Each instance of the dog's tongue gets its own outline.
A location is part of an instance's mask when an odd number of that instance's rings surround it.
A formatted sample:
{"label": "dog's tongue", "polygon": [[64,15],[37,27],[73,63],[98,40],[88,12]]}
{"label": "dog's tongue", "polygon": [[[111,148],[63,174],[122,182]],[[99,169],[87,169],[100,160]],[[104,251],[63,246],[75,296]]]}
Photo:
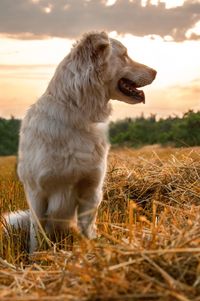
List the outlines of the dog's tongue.
{"label": "dog's tongue", "polygon": [[124,78],[121,78],[119,81],[118,85],[121,92],[127,96],[132,97],[135,99],[136,99],[141,102],[145,103],[145,95],[143,91],[136,88],[136,84],[132,81],[128,79]]}

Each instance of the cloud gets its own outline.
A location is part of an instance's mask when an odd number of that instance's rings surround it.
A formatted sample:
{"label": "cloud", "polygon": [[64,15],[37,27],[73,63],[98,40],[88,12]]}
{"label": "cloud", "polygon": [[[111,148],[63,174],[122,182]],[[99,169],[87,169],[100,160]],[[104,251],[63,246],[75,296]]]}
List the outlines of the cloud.
{"label": "cloud", "polygon": [[[114,5],[107,6],[105,0],[36,0],[0,0],[0,32],[20,38],[43,38],[47,36],[53,36],[64,37],[72,39],[76,38],[86,31],[104,29],[108,31],[116,31],[120,34],[129,33],[139,36],[149,35],[172,36],[175,41],[181,41],[188,38],[184,35],[190,29],[200,20],[200,2],[197,0],[187,0],[182,6],[166,9],[165,4],[160,2],[157,6],[151,5],[149,0],[145,8],[141,6],[141,1],[135,0],[130,1],[126,0],[117,0]],[[196,35],[192,35],[189,39],[198,39],[200,36]]]}

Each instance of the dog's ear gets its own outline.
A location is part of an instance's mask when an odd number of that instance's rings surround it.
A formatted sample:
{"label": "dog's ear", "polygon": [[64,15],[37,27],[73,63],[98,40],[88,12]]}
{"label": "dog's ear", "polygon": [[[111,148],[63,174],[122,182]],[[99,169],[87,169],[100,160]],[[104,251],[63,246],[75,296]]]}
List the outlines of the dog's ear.
{"label": "dog's ear", "polygon": [[108,43],[103,42],[96,45],[92,53],[91,54],[91,59],[94,63],[95,64],[100,65],[107,61],[111,52],[110,49],[110,44]]}
{"label": "dog's ear", "polygon": [[104,32],[99,33],[94,35],[91,35],[91,42],[92,46],[91,57],[93,60],[99,60],[102,62],[108,58],[111,51],[109,38],[107,34]]}
{"label": "dog's ear", "polygon": [[98,53],[101,53],[105,51],[109,46],[109,43],[102,43],[98,45],[96,49],[97,54]]}
{"label": "dog's ear", "polygon": [[73,53],[78,59],[85,60],[85,63],[88,64],[88,62],[92,61],[93,65],[100,65],[108,58],[110,53],[111,53],[111,47],[109,38],[106,32],[92,32],[84,35],[83,36],[82,40],[81,40],[74,45]]}

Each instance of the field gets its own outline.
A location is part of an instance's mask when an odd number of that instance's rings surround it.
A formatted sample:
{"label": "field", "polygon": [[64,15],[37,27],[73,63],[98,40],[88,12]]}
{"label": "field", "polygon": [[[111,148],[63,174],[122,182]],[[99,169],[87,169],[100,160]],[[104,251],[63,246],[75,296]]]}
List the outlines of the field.
{"label": "field", "polygon": [[[10,230],[8,237],[0,230],[0,300],[42,300],[139,300],[200,301],[200,148],[190,148],[176,149],[153,146],[137,150],[127,149],[113,149],[110,154],[107,176],[104,187],[104,199],[99,209],[97,222],[98,230],[98,238],[92,241],[88,241],[78,235],[76,229],[72,229],[70,235],[59,243],[48,248],[41,237],[41,249],[30,257],[27,253],[27,234]],[[16,157],[0,157],[0,217],[3,212],[27,207],[22,187],[16,176]]]}

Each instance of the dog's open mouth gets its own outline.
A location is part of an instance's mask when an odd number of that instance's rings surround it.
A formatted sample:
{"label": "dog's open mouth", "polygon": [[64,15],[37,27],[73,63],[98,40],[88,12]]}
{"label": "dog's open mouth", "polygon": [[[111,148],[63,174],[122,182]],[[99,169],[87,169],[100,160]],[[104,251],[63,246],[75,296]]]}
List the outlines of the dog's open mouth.
{"label": "dog's open mouth", "polygon": [[141,102],[145,103],[145,95],[143,91],[137,89],[137,85],[132,81],[126,78],[121,78],[118,82],[118,87],[121,92],[127,96],[135,99],[139,101],[137,102]]}

